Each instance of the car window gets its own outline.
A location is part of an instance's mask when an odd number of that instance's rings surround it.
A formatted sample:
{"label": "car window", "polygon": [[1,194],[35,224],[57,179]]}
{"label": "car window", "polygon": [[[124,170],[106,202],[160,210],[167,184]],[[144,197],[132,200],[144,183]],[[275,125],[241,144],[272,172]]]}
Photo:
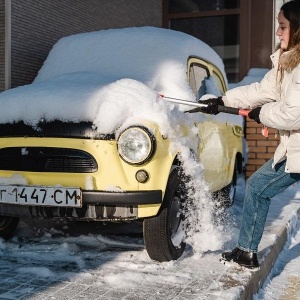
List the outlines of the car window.
{"label": "car window", "polygon": [[200,99],[203,95],[208,94],[212,94],[218,97],[225,94],[226,90],[226,84],[223,76],[219,69],[213,64],[203,60],[196,57],[190,57],[188,61],[188,80],[191,87],[197,99]]}
{"label": "car window", "polygon": [[225,92],[226,91],[224,87],[224,84],[221,78],[218,73],[214,70],[213,71],[211,75],[214,79],[215,82],[218,89],[221,92],[222,96]]}
{"label": "car window", "polygon": [[208,77],[210,78],[204,79],[205,87],[206,94],[211,94],[216,96],[217,97],[221,96],[222,94],[222,90],[218,84],[218,83],[214,77],[212,76]]}
{"label": "car window", "polygon": [[205,81],[209,76],[208,69],[204,66],[199,64],[193,63],[190,65],[189,72],[189,83],[193,91],[197,98],[198,99],[202,97],[203,95],[207,93],[206,90]]}

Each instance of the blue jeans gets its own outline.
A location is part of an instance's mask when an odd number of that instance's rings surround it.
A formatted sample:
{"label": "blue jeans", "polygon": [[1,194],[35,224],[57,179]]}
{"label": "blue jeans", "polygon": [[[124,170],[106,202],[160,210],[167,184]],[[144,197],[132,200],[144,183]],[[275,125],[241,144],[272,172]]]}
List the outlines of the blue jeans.
{"label": "blue jeans", "polygon": [[294,183],[300,180],[300,173],[286,173],[285,170],[286,161],[283,161],[277,164],[274,169],[272,168],[273,158],[267,162],[248,179],[246,183],[246,190],[244,202],[242,222],[237,247],[245,251],[257,252],[259,243],[260,243],[264,229],[271,198],[278,194]]}

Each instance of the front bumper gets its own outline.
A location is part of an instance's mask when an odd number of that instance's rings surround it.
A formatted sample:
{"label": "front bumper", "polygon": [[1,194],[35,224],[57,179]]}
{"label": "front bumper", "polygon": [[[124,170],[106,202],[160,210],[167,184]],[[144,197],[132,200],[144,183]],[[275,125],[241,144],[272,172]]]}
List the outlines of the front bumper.
{"label": "front bumper", "polygon": [[49,218],[64,218],[82,220],[105,221],[122,221],[140,219],[139,209],[143,208],[143,216],[145,217],[153,215],[153,206],[155,212],[159,208],[162,202],[162,190],[138,191],[123,192],[93,191],[84,190],[82,193],[82,202],[83,204],[81,208],[73,208],[69,207],[21,205],[13,204],[0,204],[0,215],[7,216],[30,218],[38,219]]}

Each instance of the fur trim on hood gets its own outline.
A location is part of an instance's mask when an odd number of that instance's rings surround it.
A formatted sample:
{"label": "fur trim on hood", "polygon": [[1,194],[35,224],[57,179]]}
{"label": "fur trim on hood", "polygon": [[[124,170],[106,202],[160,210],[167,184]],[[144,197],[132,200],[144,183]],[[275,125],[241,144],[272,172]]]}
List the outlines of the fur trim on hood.
{"label": "fur trim on hood", "polygon": [[280,65],[284,71],[290,72],[296,67],[299,65],[300,65],[300,46],[299,44],[289,51],[285,52],[282,53],[280,57]]}

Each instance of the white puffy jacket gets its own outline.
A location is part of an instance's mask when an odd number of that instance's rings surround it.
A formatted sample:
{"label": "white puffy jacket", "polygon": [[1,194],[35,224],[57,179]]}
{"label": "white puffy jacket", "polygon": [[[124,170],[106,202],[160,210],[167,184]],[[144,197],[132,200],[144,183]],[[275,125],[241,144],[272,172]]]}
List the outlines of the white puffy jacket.
{"label": "white puffy jacket", "polygon": [[[223,97],[224,105],[244,109],[252,109],[261,105],[260,117],[261,123],[271,128],[275,128],[279,130],[280,138],[280,143],[277,148],[274,155],[274,162],[273,167],[279,162],[286,158],[287,160],[285,171],[291,173],[300,173],[300,67],[299,65],[290,72],[285,72],[281,87],[278,82],[277,70],[280,51],[279,49],[271,57],[274,66],[264,77],[261,82],[235,88],[226,92],[226,95]],[[288,55],[291,53],[287,52],[282,55]]]}

